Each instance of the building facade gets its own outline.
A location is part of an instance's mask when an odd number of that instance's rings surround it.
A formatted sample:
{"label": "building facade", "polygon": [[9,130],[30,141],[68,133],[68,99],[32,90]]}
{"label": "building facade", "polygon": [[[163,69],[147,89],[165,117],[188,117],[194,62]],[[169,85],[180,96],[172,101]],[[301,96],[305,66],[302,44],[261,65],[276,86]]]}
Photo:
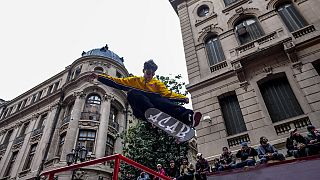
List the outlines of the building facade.
{"label": "building facade", "polygon": [[280,149],[284,149],[284,143],[289,134],[290,129],[296,128],[302,133],[306,133],[306,126],[311,124],[318,128],[320,127],[320,15],[320,2],[311,0],[170,0],[171,4],[179,17],[180,21],[189,81],[188,90],[192,96],[193,110],[202,112],[205,117],[197,129],[198,151],[203,153],[204,157],[211,160],[222,152],[222,147],[227,147],[233,151],[238,150],[241,142],[246,141],[252,146],[258,146],[260,137],[265,135],[270,142]]}
{"label": "building facade", "polygon": [[[86,160],[102,157],[116,153],[122,153],[122,141],[119,136],[121,132],[126,130],[133,118],[128,107],[126,99],[126,94],[122,91],[107,87],[96,82],[91,82],[87,77],[91,72],[104,73],[112,76],[123,77],[128,76],[128,72],[123,63],[123,58],[110,51],[107,46],[98,49],[94,49],[87,52],[83,52],[81,57],[75,61],[61,72],[12,100],[8,101],[0,100],[0,179],[33,179],[39,175],[43,170],[47,170],[59,167],[66,166],[66,155],[78,146],[84,146],[88,152]],[[104,165],[89,166],[86,171],[72,172],[82,179],[110,179],[113,171],[108,162]],[[71,179],[71,172],[66,172],[63,174],[58,174],[58,179]]]}

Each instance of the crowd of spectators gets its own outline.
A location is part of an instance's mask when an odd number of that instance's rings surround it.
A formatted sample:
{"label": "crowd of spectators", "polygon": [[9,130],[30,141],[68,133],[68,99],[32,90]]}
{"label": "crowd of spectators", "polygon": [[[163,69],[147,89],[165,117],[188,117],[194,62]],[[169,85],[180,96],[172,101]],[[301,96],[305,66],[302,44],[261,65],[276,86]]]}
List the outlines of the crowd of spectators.
{"label": "crowd of spectators", "polygon": [[[278,151],[275,146],[269,143],[267,138],[265,136],[260,137],[260,144],[256,149],[249,146],[247,142],[241,142],[241,149],[234,154],[226,147],[222,147],[222,152],[219,158],[215,158],[212,167],[210,167],[208,161],[202,157],[201,153],[197,153],[197,161],[195,166],[187,160],[189,159],[185,157],[182,160],[180,167],[176,166],[175,160],[171,160],[167,169],[164,169],[161,164],[157,164],[157,172],[167,176],[174,180],[206,180],[208,172],[218,172],[235,169],[246,168],[260,164],[268,163],[270,160],[277,161],[283,161],[286,157],[290,157],[298,158],[318,154],[320,150],[320,133],[314,126],[310,125],[307,128],[308,132],[306,138],[297,132],[297,129],[293,129],[289,131],[289,136],[286,141],[287,154],[285,155],[279,152]],[[136,180],[151,180],[147,173],[142,172]],[[152,180],[161,180],[160,178],[156,177]]]}

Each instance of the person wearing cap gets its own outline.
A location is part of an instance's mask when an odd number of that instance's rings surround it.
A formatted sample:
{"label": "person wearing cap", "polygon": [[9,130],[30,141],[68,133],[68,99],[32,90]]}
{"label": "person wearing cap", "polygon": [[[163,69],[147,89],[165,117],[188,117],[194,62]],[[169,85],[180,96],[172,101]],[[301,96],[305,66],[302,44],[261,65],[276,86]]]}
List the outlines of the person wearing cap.
{"label": "person wearing cap", "polygon": [[196,171],[195,176],[196,180],[207,180],[207,173],[209,173],[210,167],[208,161],[202,157],[202,153],[198,153],[197,156],[197,161],[195,167],[196,165]]}
{"label": "person wearing cap", "polygon": [[307,145],[310,149],[310,154],[317,154],[320,150],[320,132],[317,130],[316,130],[315,126],[311,125],[308,125],[307,128],[308,133],[307,134],[308,145]]}
{"label": "person wearing cap", "polygon": [[272,145],[268,143],[268,139],[266,137],[262,136],[261,138],[260,136],[260,147],[259,145],[257,152],[258,150],[258,156],[260,160],[261,163],[267,163],[267,161],[272,160],[285,160],[285,158],[283,154],[279,153],[277,149]]}
{"label": "person wearing cap", "polygon": [[258,155],[257,151],[253,148],[248,146],[248,143],[246,142],[242,142],[241,145],[241,149],[236,153],[236,157],[241,159],[241,162],[240,162],[236,164],[236,168],[241,168],[247,166],[254,166],[256,162],[254,157]]}
{"label": "person wearing cap", "polygon": [[187,109],[180,105],[174,102],[180,102],[189,103],[189,99],[184,95],[173,92],[167,88],[165,84],[159,80],[154,77],[156,71],[158,67],[153,60],[149,60],[144,63],[143,70],[143,76],[141,77],[135,76],[122,78],[118,78],[114,77],[104,74],[91,74],[91,79],[96,79],[100,82],[108,86],[121,90],[128,91],[127,95],[127,99],[130,105],[133,110],[133,114],[136,118],[147,121],[144,114],[147,109],[152,108],[156,108],[161,111],[166,113],[180,121],[192,127],[196,127],[199,123],[202,116],[201,112],[194,112],[193,110]]}
{"label": "person wearing cap", "polygon": [[182,165],[180,167],[180,176],[176,179],[179,180],[193,180],[194,178],[194,173],[195,171],[194,166],[193,164],[188,162],[188,158],[187,157],[183,157],[182,160]]}
{"label": "person wearing cap", "polygon": [[[161,164],[157,164],[157,171],[160,175],[161,174],[165,176],[166,174],[164,169]],[[162,180],[162,178],[156,177],[154,177],[153,180]]]}
{"label": "person wearing cap", "polygon": [[167,172],[167,176],[171,178],[173,179],[171,180],[177,180],[175,179],[179,177],[179,170],[175,164],[175,161],[174,160],[170,160],[170,164],[169,167],[166,172]]}
{"label": "person wearing cap", "polygon": [[292,129],[288,132],[290,133],[290,137],[287,138],[286,143],[287,152],[288,156],[293,156],[296,158],[307,156],[309,155],[309,149],[307,146],[308,140],[296,131],[298,130],[296,129]]}

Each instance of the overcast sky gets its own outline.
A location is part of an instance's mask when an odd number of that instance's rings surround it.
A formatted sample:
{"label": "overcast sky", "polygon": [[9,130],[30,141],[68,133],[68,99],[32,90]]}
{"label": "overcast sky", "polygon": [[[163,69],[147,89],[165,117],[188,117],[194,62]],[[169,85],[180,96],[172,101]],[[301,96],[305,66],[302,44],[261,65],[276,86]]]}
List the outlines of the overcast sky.
{"label": "overcast sky", "polygon": [[168,0],[50,0],[1,0],[0,5],[0,48],[1,54],[0,59],[1,63],[0,70],[0,99],[10,100],[23,93],[63,70],[74,61],[81,57],[81,52],[101,47],[108,44],[110,50],[124,58],[124,63],[129,72],[138,75],[142,75],[143,62],[151,58],[158,64],[159,68],[157,74],[166,76],[170,74],[182,74],[184,81],[188,82],[179,19]]}

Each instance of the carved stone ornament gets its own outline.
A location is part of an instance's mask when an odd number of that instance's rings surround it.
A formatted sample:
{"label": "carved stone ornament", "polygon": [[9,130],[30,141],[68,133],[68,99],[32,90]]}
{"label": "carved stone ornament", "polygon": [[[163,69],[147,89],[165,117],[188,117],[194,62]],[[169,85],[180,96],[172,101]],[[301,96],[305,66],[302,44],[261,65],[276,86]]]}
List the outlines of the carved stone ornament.
{"label": "carved stone ornament", "polygon": [[293,41],[291,40],[283,43],[284,47],[284,49],[289,59],[292,63],[294,63],[298,62],[298,57],[296,51],[295,45]]}
{"label": "carved stone ornament", "polygon": [[109,100],[112,101],[115,99],[113,94],[104,94],[103,98],[104,96],[104,100],[109,101]]}
{"label": "carved stone ornament", "polygon": [[30,142],[31,144],[32,142],[32,144],[40,141],[41,140],[42,134],[39,134],[39,135],[31,137]]}
{"label": "carved stone ornament", "polygon": [[263,70],[266,74],[267,72],[267,75],[269,75],[273,73],[273,68],[271,66],[267,66],[263,68]]}
{"label": "carved stone ornament", "polygon": [[242,65],[240,61],[238,61],[234,63],[233,66],[235,71],[238,71],[242,69]]}
{"label": "carved stone ornament", "polygon": [[21,148],[23,143],[17,143],[19,144],[15,144],[12,146],[12,150],[17,150]]}
{"label": "carved stone ornament", "polygon": [[74,92],[74,96],[81,98],[85,98],[86,96],[86,94],[82,91],[78,91],[80,92]]}

